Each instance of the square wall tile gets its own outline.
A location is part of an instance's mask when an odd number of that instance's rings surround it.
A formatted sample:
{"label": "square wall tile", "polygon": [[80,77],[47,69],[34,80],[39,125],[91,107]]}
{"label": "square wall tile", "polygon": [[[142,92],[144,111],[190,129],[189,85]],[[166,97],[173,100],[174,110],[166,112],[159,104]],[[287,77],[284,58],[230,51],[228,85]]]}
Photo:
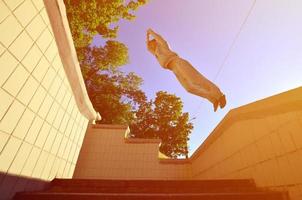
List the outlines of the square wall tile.
{"label": "square wall tile", "polygon": [[0,88],[0,97],[1,101],[0,106],[0,121],[1,121],[3,117],[6,113],[9,107],[13,101],[13,98],[5,91]]}
{"label": "square wall tile", "polygon": [[30,154],[32,147],[32,146],[25,142],[24,141],[18,152],[13,162],[8,171],[10,174],[14,174],[17,175],[21,173],[23,166],[24,166],[27,159]]}
{"label": "square wall tile", "polygon": [[13,10],[23,2],[25,0],[4,0],[9,7],[11,11],[12,10]]}
{"label": "square wall tile", "polygon": [[59,104],[57,102],[53,102],[53,103],[48,114],[47,113],[46,121],[51,124],[52,124],[57,114],[59,108]]}
{"label": "square wall tile", "polygon": [[7,50],[2,56],[1,54],[0,61],[1,70],[0,77],[0,85],[1,87],[4,83],[9,77],[16,67],[18,63],[18,62]]}
{"label": "square wall tile", "polygon": [[45,122],[42,127],[37,138],[37,139],[35,143],[35,145],[41,148],[43,147],[48,135],[51,128],[51,126],[47,123]]}
{"label": "square wall tile", "polygon": [[22,63],[29,72],[32,72],[40,60],[42,56],[42,52],[40,50],[36,45],[35,43],[31,48],[28,53],[24,58],[22,61]]}
{"label": "square wall tile", "polygon": [[0,151],[1,153],[3,149],[9,139],[10,135],[1,131],[0,132]]}
{"label": "square wall tile", "polygon": [[40,178],[42,174],[44,168],[46,164],[46,162],[48,158],[49,154],[47,152],[43,151],[42,151],[37,162],[35,167],[33,171],[32,177],[36,178]]}
{"label": "square wall tile", "polygon": [[45,23],[48,25],[50,24],[49,17],[48,16],[45,8],[43,8],[40,12],[40,14],[42,17]]}
{"label": "square wall tile", "polygon": [[21,25],[19,23],[15,18],[15,17],[11,15],[5,19],[0,25],[0,34],[1,32],[0,42],[6,46],[7,47],[14,41],[21,32],[23,29]]}
{"label": "square wall tile", "polygon": [[37,117],[36,117],[33,122],[26,136],[25,141],[29,142],[30,144],[34,144],[37,138],[41,128],[43,124],[43,120],[41,118]]}
{"label": "square wall tile", "polygon": [[38,88],[39,84],[34,78],[30,76],[27,80],[23,87],[19,93],[17,97],[23,104],[28,105],[28,104],[34,95]]}
{"label": "square wall tile", "polygon": [[44,8],[44,5],[43,0],[33,0],[33,2],[37,10],[39,11]]}
{"label": "square wall tile", "polygon": [[38,112],[38,111],[40,107],[43,102],[46,95],[46,92],[44,88],[40,86],[36,92],[29,105],[29,106],[34,112]]}
{"label": "square wall tile", "polygon": [[56,76],[56,73],[53,68],[49,67],[51,68],[48,68],[48,70],[42,81],[42,85],[47,89],[49,89],[53,81]]}
{"label": "square wall tile", "polygon": [[5,5],[3,1],[0,1],[0,6],[1,10],[0,15],[0,22],[2,22],[6,17],[10,15],[10,11],[8,7]]}
{"label": "square wall tile", "polygon": [[48,180],[48,178],[50,175],[51,169],[55,160],[55,157],[54,156],[50,154],[48,158],[44,169],[43,170],[41,177],[41,179],[46,180]]}
{"label": "square wall tile", "polygon": [[6,49],[0,42],[0,57],[6,50]]}
{"label": "square wall tile", "polygon": [[12,44],[9,48],[9,49],[16,58],[17,58],[20,62],[32,46],[34,42],[24,30]]}
{"label": "square wall tile", "polygon": [[45,52],[48,47],[52,41],[53,39],[53,38],[48,29],[45,29],[43,33],[41,35],[36,42],[42,52]]}
{"label": "square wall tile", "polygon": [[49,63],[44,57],[42,57],[38,64],[35,68],[32,74],[38,81],[42,81],[42,80],[44,77],[48,69],[50,64]]}
{"label": "square wall tile", "polygon": [[45,24],[41,16],[40,15],[36,15],[35,17],[26,28],[26,30],[29,34],[32,39],[35,40],[42,34],[43,30],[45,30],[47,26]]}
{"label": "square wall tile", "polygon": [[56,44],[55,40],[53,40],[51,44],[48,48],[45,53],[45,55],[48,61],[52,62],[54,58],[58,53],[57,45]]}
{"label": "square wall tile", "polygon": [[18,123],[25,109],[25,108],[22,104],[17,101],[14,101],[13,103],[4,117],[0,123],[0,130],[1,130],[7,133],[12,133],[14,129]]}
{"label": "square wall tile", "polygon": [[22,141],[11,136],[8,142],[4,148],[1,154],[0,155],[0,171],[2,172],[6,172],[10,166],[22,142]]}
{"label": "square wall tile", "polygon": [[25,0],[14,12],[15,16],[16,16],[23,26],[24,27],[26,26],[37,13],[37,11],[31,1],[32,0]]}
{"label": "square wall tile", "polygon": [[11,95],[16,96],[23,86],[29,76],[29,74],[25,69],[23,66],[19,65],[6,82],[3,86],[3,88],[11,94]]}
{"label": "square wall tile", "polygon": [[46,141],[44,145],[44,148],[43,149],[48,152],[51,152],[51,148],[55,140],[56,136],[58,132],[55,128],[52,127],[49,133]]}
{"label": "square wall tile", "polygon": [[51,107],[53,102],[54,102],[54,100],[48,93],[42,104],[38,112],[39,116],[44,119],[45,119]]}
{"label": "square wall tile", "polygon": [[41,150],[39,148],[35,147],[33,147],[31,152],[27,159],[25,164],[21,172],[21,175],[26,176],[31,176],[33,172],[33,170],[36,164],[40,154]]}
{"label": "square wall tile", "polygon": [[55,155],[57,155],[59,148],[63,138],[63,135],[62,134],[58,132],[56,136],[55,140],[51,148],[51,153]]}
{"label": "square wall tile", "polygon": [[26,109],[22,116],[13,133],[14,136],[18,138],[23,140],[25,138],[26,134],[28,131],[34,119],[35,115],[33,112],[28,109]]}

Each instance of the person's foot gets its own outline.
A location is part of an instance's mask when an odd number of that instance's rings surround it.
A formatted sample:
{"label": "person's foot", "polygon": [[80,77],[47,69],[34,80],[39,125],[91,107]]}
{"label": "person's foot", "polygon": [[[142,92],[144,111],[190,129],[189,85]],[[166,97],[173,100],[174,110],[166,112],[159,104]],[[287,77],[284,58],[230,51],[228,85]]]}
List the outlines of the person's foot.
{"label": "person's foot", "polygon": [[218,102],[219,100],[219,105],[221,109],[225,107],[226,103],[226,99],[225,95],[223,95],[219,98]]}

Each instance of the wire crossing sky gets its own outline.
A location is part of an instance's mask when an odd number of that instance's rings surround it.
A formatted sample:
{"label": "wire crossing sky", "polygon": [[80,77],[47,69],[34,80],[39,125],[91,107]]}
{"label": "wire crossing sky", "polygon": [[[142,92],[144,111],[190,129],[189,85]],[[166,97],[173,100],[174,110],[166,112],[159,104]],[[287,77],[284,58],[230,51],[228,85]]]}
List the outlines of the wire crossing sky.
{"label": "wire crossing sky", "polygon": [[[157,91],[166,91],[180,96],[184,103],[184,111],[189,112],[191,119],[196,112],[198,116],[193,120],[194,128],[190,142],[190,154],[194,151],[211,132],[230,109],[235,108],[260,99],[298,87],[302,85],[302,28],[301,24],[302,18],[302,1],[298,0],[242,0],[230,0],[226,1],[216,0],[152,0],[136,12],[137,19],[133,22],[125,21],[120,22],[119,40],[129,46],[130,64],[122,68],[128,72],[133,71],[144,79],[143,89],[149,98],[154,98]],[[168,42],[172,50],[188,61],[205,76],[217,84],[226,95],[227,99],[227,106],[214,114],[212,105],[206,100],[188,93],[179,83],[173,73],[160,67],[155,58],[147,51],[145,41],[147,28],[151,28],[162,35]],[[103,43],[97,36],[94,43]]]}

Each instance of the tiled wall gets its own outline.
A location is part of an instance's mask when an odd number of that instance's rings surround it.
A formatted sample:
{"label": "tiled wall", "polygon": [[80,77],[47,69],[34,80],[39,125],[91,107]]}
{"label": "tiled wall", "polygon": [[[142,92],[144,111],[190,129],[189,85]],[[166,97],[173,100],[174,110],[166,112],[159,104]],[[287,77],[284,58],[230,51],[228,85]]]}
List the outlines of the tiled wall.
{"label": "tiled wall", "polygon": [[193,162],[192,167],[194,179],[232,178],[251,178],[255,180],[257,185],[273,189],[289,191],[292,200],[298,200],[302,199],[302,87],[294,90],[242,107],[230,112],[229,114],[214,131],[192,158]]}
{"label": "tiled wall", "polygon": [[[45,180],[50,180],[56,177],[72,177],[75,166],[86,129],[88,120],[81,115],[77,107],[64,71],[50,25],[48,17],[42,0],[0,0],[0,170],[1,174],[0,181],[0,198],[7,198],[3,195],[16,190],[22,190],[27,187],[28,181],[23,181],[23,176]],[[11,175],[18,178],[11,179]]]}
{"label": "tiled wall", "polygon": [[114,126],[110,128],[89,128],[85,137],[74,175],[74,178],[109,179],[188,179],[191,175],[191,168],[190,164],[161,163],[158,157],[159,153],[159,141],[146,140],[142,139],[135,140],[135,142],[131,142],[131,140],[126,141],[125,136],[126,128],[114,128]]}

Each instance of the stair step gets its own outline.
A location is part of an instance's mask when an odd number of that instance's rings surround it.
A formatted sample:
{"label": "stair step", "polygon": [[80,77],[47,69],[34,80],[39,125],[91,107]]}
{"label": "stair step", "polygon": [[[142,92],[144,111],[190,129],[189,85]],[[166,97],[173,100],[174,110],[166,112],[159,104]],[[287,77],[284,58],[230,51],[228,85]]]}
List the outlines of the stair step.
{"label": "stair step", "polygon": [[283,200],[287,198],[284,198],[285,194],[278,192],[266,192],[244,193],[200,193],[178,194],[169,193],[167,194],[158,194],[154,193],[146,194],[141,194],[125,193],[121,194],[111,193],[57,193],[37,192],[33,193],[27,192],[23,192],[25,193],[20,193],[15,196],[14,200],[53,200],[51,199],[60,200],[106,200],[168,200],[189,200],[187,199],[194,200]]}

